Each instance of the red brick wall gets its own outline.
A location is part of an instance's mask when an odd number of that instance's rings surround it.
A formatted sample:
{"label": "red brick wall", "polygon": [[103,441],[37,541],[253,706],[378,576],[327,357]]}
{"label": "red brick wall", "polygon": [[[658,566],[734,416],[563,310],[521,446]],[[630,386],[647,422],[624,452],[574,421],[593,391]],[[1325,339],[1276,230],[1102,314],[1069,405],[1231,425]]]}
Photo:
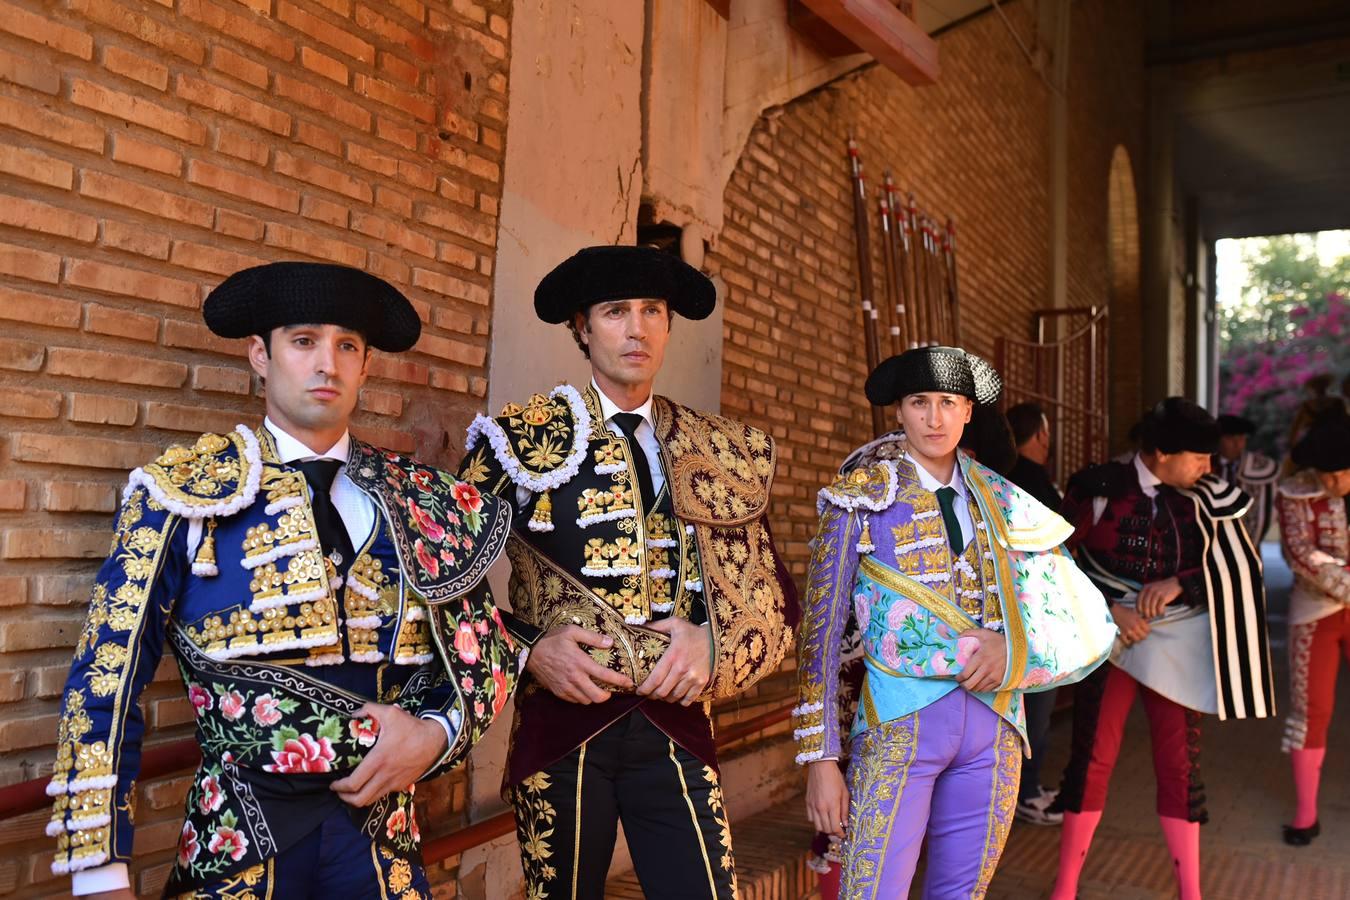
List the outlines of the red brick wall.
{"label": "red brick wall", "polygon": [[[957,221],[964,344],[978,354],[993,354],[996,335],[1030,336],[1031,309],[1050,305],[1050,91],[996,14],[986,14],[939,38],[943,74],[937,85],[915,89],[875,66],[766,114],[754,131],[726,192],[727,222],[709,264],[727,281],[722,410],[768,429],[779,442],[780,458],[772,511],[776,538],[784,545],[794,575],[803,578],[815,522],[815,495],[848,451],[870,437],[870,419],[860,391],[866,374],[858,300],[853,218],[845,141],[850,132],[858,137],[870,186],[889,168],[900,188],[915,190],[920,205]],[[1074,4],[1069,149],[1069,304],[1102,303],[1107,291],[1106,178],[1114,145],[1123,141],[1135,157],[1142,146],[1142,27],[1136,5],[1093,1]],[[1027,4],[1004,8],[1023,38],[1033,32]],[[872,243],[878,290],[882,268],[874,224]]]}
{"label": "red brick wall", "polygon": [[[242,359],[242,343],[215,339],[200,323],[204,293],[230,271],[265,260],[315,258],[364,267],[393,281],[413,299],[427,326],[414,353],[378,357],[357,418],[359,436],[447,464],[455,462],[460,434],[485,397],[489,312],[506,115],[510,4],[503,0],[140,0],[0,0],[0,785],[49,772],[60,689],[96,562],[106,552],[115,497],[127,471],[195,433],[259,421],[258,385]],[[64,890],[65,881],[50,879],[44,812],[0,822],[0,894],[27,897]],[[157,893],[177,830],[185,778],[144,784],[140,790],[137,887]],[[167,664],[144,700],[152,741],[185,736],[191,716]],[[463,785],[451,778],[427,793],[428,812],[440,831],[462,822]]]}

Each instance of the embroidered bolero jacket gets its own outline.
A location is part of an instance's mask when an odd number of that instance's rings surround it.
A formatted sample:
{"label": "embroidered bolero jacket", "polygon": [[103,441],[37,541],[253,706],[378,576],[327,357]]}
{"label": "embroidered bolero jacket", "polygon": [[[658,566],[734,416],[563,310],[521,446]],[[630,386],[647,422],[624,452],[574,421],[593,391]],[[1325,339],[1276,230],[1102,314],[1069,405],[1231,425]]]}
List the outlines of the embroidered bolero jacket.
{"label": "embroidered bolero jacket", "polygon": [[530,492],[528,500],[517,511],[508,552],[513,567],[511,597],[514,617],[541,631],[568,620],[615,638],[613,651],[592,652],[599,661],[641,683],[664,651],[667,636],[643,626],[665,613],[710,623],[714,648],[713,673],[705,698],[736,695],[777,668],[791,642],[796,616],[796,590],[773,544],[766,515],[775,462],[775,445],[764,432],[719,416],[699,412],[659,396],[653,397],[654,426],[667,479],[651,510],[642,511],[629,441],[604,427],[597,392],[590,386],[583,392],[564,384],[523,404],[509,404],[497,418],[479,417],[469,429],[467,454],[458,474],[466,482],[515,501],[518,487]]}
{"label": "embroidered bolero jacket", "polygon": [[808,577],[799,642],[799,705],[794,711],[799,764],[842,756],[844,736],[839,719],[839,649],[852,611],[862,638],[866,671],[852,734],[917,711],[954,690],[970,651],[958,640],[961,633],[980,626],[1004,634],[1008,666],[997,690],[976,696],[1025,734],[1020,694],[1078,680],[1106,659],[1117,631],[1101,594],[1081,572],[1061,544],[1072,533],[1068,523],[996,473],[958,453],[976,533],[960,555],[953,556],[935,494],[923,488],[909,459],[884,459],[850,471],[820,492],[818,507],[821,518]]}
{"label": "embroidered bolero jacket", "polygon": [[[225,435],[208,434],[132,473],[116,519],[111,553],[98,573],[63,698],[57,756],[48,792],[55,800],[48,832],[59,843],[53,867],[58,874],[131,858],[134,798],[144,726],[138,702],[168,643],[173,647],[194,712],[203,761],[187,797],[188,812],[170,885],[177,892],[244,869],[280,852],[341,805],[327,785],[355,767],[377,740],[377,724],[355,714],[366,701],[398,704],[413,714],[442,716],[452,727],[450,744],[427,778],[459,762],[501,709],[514,684],[516,655],[482,577],[504,548],[511,514],[506,504],[416,460],[353,440],[345,472],[376,507],[375,527],[342,576],[321,553],[305,478],[278,460],[270,432],[241,427]],[[352,814],[359,827],[392,853],[415,854],[418,838],[410,791],[394,793]],[[189,532],[197,542],[189,560]]]}

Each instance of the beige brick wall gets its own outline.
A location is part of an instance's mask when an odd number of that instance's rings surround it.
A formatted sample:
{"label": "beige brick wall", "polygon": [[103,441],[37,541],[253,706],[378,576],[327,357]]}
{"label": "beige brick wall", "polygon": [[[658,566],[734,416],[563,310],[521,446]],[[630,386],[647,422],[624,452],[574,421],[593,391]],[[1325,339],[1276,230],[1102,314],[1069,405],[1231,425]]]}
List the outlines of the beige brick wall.
{"label": "beige brick wall", "polygon": [[[261,406],[239,342],[213,338],[200,322],[201,299],[225,274],[265,260],[314,258],[368,268],[398,284],[416,304],[426,329],[414,353],[377,359],[355,423],[362,438],[453,465],[464,428],[483,402],[505,122],[511,4],[505,0],[102,0],[0,0],[0,785],[34,778],[49,771],[59,695],[93,572],[107,547],[116,494],[128,470],[196,432],[258,422]],[[28,897],[63,892],[66,881],[50,878],[44,812],[0,822],[0,895]],[[141,785],[135,886],[157,893],[178,829],[185,775]],[[143,701],[152,743],[189,735],[190,712],[167,661]],[[431,832],[450,830],[465,820],[462,775],[422,793]]]}
{"label": "beige brick wall", "polygon": [[[859,141],[871,192],[887,168],[902,189],[914,190],[921,206],[957,221],[964,343],[976,353],[993,354],[997,334],[1030,337],[1032,309],[1050,305],[1050,91],[997,16],[989,13],[939,38],[943,75],[938,84],[917,90],[875,66],[768,113],[756,127],[726,191],[727,225],[710,260],[731,288],[725,314],[723,412],[768,429],[779,442],[780,460],[772,510],[776,538],[785,546],[793,575],[803,579],[815,522],[815,495],[848,451],[870,437],[870,419],[861,395],[865,372],[850,183],[844,140],[852,132]],[[1095,0],[1075,4],[1069,115],[1069,304],[1104,303],[1107,289],[1107,176],[1113,147],[1123,141],[1137,160],[1142,153],[1142,27],[1136,6]],[[1024,38],[1033,31],[1028,10],[1020,4],[1004,10]],[[882,269],[875,223],[872,242],[878,295]],[[1139,376],[1122,368],[1127,385]]]}

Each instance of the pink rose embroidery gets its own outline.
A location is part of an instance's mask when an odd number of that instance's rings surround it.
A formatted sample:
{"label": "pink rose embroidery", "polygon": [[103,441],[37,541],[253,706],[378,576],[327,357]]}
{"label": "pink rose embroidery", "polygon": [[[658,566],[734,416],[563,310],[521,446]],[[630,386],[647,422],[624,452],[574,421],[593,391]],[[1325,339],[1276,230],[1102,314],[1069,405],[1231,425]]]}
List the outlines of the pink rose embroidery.
{"label": "pink rose embroidery", "polygon": [[462,662],[471,665],[478,661],[480,653],[480,645],[472,626],[469,622],[461,621],[457,629],[454,639],[454,645]]}
{"label": "pink rose embroidery", "polygon": [[286,741],[282,750],[271,751],[275,763],[264,765],[264,771],[279,773],[321,773],[330,771],[331,765],[335,758],[335,753],[328,738],[315,739],[307,734]]}
{"label": "pink rose embroidery", "polygon": [[198,715],[213,708],[214,702],[211,695],[206,689],[194,684],[189,686],[188,691],[189,699]]}
{"label": "pink rose embroidery", "polygon": [[1025,676],[1023,682],[1024,686],[1031,687],[1049,684],[1052,680],[1052,676],[1049,670],[1043,667],[1037,667],[1028,671]]}
{"label": "pink rose embroidery", "polygon": [[913,601],[902,598],[897,598],[887,611],[887,627],[896,630],[902,628],[906,620],[917,612],[918,607]]}
{"label": "pink rose embroidery", "polygon": [[225,797],[224,792],[221,788],[217,776],[209,775],[202,779],[200,784],[201,794],[198,800],[198,807],[202,814],[209,814],[219,809]]}
{"label": "pink rose embroidery", "polygon": [[481,701],[475,701],[474,706],[475,717],[482,718],[486,713],[486,705]]}
{"label": "pink rose embroidery", "polygon": [[414,810],[410,806],[409,811],[409,832],[412,840],[416,843],[420,843],[420,830],[418,826]]}
{"label": "pink rose embroidery", "polygon": [[967,636],[958,639],[956,659],[957,664],[964,667],[970,658],[979,648],[979,641],[976,637]]}
{"label": "pink rose embroidery", "polygon": [[213,853],[228,855],[232,861],[238,861],[245,853],[249,845],[247,838],[238,829],[223,826],[217,826],[208,846],[208,850]]}
{"label": "pink rose embroidery", "polygon": [[418,530],[432,542],[441,542],[445,536],[445,531],[430,515],[410,500],[408,504],[410,513]]}
{"label": "pink rose embroidery", "polygon": [[186,821],[179,839],[177,850],[177,860],[179,868],[186,868],[196,860],[201,849],[198,839],[198,833],[191,821]]}
{"label": "pink rose embroidery", "polygon": [[881,648],[882,656],[887,665],[893,668],[898,668],[900,664],[900,657],[897,639],[894,633],[888,632],[883,636]]}
{"label": "pink rose embroidery", "polygon": [[460,688],[467,693],[472,693],[474,689],[474,682],[471,676],[466,675],[461,678]]}
{"label": "pink rose embroidery", "polygon": [[279,722],[282,718],[282,714],[279,709],[279,702],[269,694],[260,695],[255,701],[252,710],[252,716],[259,725],[269,727]]}
{"label": "pink rose embroidery", "polygon": [[379,722],[372,717],[351,720],[349,727],[352,736],[358,745],[365,747],[373,746],[376,742],[379,732]]}
{"label": "pink rose embroidery", "polygon": [[452,493],[459,508],[466,513],[476,513],[481,509],[483,502],[481,495],[477,488],[467,483],[458,483],[452,487]]}
{"label": "pink rose embroidery", "polygon": [[940,650],[933,653],[930,659],[930,668],[937,676],[946,676],[950,674],[949,664],[944,652]]}
{"label": "pink rose embroidery", "polygon": [[506,676],[497,665],[492,665],[491,675],[494,687],[493,704],[493,716],[500,714],[509,696]]}
{"label": "pink rose embroidery", "polygon": [[420,566],[434,578],[439,576],[439,570],[440,564],[436,556],[431,553],[420,538],[414,542],[414,552]]}
{"label": "pink rose embroidery", "polygon": [[386,834],[388,839],[392,840],[408,828],[408,817],[404,809],[400,807],[391,813],[386,822]]}
{"label": "pink rose embroidery", "polygon": [[859,592],[854,597],[854,608],[855,614],[859,627],[862,631],[866,631],[870,621],[870,606],[868,598],[866,594]]}
{"label": "pink rose embroidery", "polygon": [[238,692],[232,690],[220,696],[219,707],[222,715],[229,720],[234,721],[242,717],[247,709],[243,696]]}

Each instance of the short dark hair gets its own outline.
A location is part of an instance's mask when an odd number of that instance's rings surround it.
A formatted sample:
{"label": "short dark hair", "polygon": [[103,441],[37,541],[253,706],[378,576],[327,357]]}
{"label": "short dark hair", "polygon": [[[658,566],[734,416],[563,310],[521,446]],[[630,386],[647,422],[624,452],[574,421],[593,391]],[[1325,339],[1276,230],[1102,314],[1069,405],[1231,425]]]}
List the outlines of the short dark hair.
{"label": "short dark hair", "polygon": [[1046,418],[1043,409],[1037,404],[1033,402],[1025,402],[1017,404],[1009,409],[1006,414],[1009,423],[1011,427],[1016,445],[1020,447],[1037,435],[1046,425]]}

